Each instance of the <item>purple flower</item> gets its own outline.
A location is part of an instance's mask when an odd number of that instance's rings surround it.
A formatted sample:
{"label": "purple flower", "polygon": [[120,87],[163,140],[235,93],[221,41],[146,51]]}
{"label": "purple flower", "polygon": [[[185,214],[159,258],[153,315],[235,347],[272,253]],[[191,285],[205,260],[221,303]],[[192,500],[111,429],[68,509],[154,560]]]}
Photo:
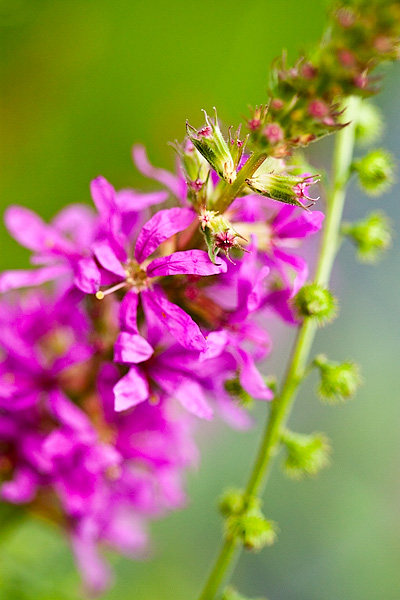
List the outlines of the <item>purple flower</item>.
{"label": "purple flower", "polygon": [[[138,302],[137,297],[140,293],[146,315],[150,319],[156,319],[187,349],[203,350],[206,346],[206,341],[198,326],[190,316],[177,305],[169,301],[160,285],[156,283],[161,277],[180,274],[192,274],[200,276],[206,276],[218,274],[226,270],[226,263],[222,261],[217,266],[211,262],[206,252],[197,249],[178,252],[149,260],[149,258],[161,244],[177,233],[184,230],[193,222],[195,215],[190,208],[173,208],[159,211],[146,223],[139,233],[132,255],[129,256],[115,236],[95,243],[92,247],[95,259],[83,260],[80,265],[79,287],[86,292],[96,293],[97,298],[102,299],[110,293],[122,289],[129,290],[124,299],[122,309],[122,329],[138,336],[136,317]],[[129,337],[125,334],[117,340],[118,349],[125,347],[128,353]],[[104,280],[115,285],[103,291],[98,289]],[[139,342],[138,337],[131,340],[130,348],[134,351],[134,346]],[[145,345],[142,341],[139,352],[146,352]],[[147,347],[147,357],[151,356],[151,348]],[[140,357],[131,362],[141,362]]]}

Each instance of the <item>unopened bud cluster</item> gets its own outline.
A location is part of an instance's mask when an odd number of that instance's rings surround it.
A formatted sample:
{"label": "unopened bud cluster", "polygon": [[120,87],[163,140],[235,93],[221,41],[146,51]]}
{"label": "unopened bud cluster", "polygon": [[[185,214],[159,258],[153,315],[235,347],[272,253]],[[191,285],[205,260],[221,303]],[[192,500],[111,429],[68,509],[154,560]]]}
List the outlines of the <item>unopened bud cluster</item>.
{"label": "unopened bud cluster", "polygon": [[390,153],[382,149],[378,149],[370,152],[361,159],[354,161],[353,166],[353,170],[357,172],[360,186],[366,193],[372,196],[378,196],[388,190],[394,180],[394,159]]}
{"label": "unopened bud cluster", "polygon": [[330,321],[337,315],[337,301],[336,299],[329,290],[315,283],[311,283],[302,287],[294,299],[294,305],[300,318],[308,317],[312,317],[318,320],[321,325]]}
{"label": "unopened bud cluster", "polygon": [[383,61],[398,59],[399,53],[399,6],[396,0],[379,1],[361,0],[346,3],[333,11],[330,30],[317,52],[299,61],[292,67],[287,67],[285,55],[276,66],[271,79],[269,105],[259,106],[252,110],[248,123],[252,142],[267,149],[270,154],[281,157],[289,153],[292,147],[304,146],[321,137],[341,128],[346,121],[346,115],[341,116],[342,107],[338,106],[337,99],[352,95],[368,96],[379,91],[370,72]]}
{"label": "unopened bud cluster", "polygon": [[362,382],[359,366],[351,361],[340,363],[329,361],[324,355],[320,355],[315,358],[314,363],[318,368],[320,372],[320,381],[317,390],[319,397],[325,402],[332,404],[345,401],[354,395]]}
{"label": "unopened bud cluster", "polygon": [[307,476],[312,477],[316,475],[329,464],[330,454],[331,450],[329,441],[325,435],[321,433],[315,433],[308,435],[299,434],[289,431],[285,431],[281,437],[281,441],[285,448],[287,454],[283,466],[284,470],[288,477],[298,480]]}
{"label": "unopened bud cluster", "polygon": [[357,249],[357,255],[360,261],[368,263],[373,263],[379,260],[383,254],[390,246],[392,241],[392,237],[390,220],[383,212],[373,212],[363,219],[353,223],[345,223],[342,228],[343,234],[353,241]]}
{"label": "unopened bud cluster", "polygon": [[227,539],[233,539],[240,540],[247,550],[260,551],[263,547],[271,545],[275,542],[277,534],[277,529],[275,523],[266,519],[261,511],[260,500],[254,497],[247,498],[242,490],[228,490],[223,496],[220,501],[220,511],[226,517],[225,526],[225,535]]}

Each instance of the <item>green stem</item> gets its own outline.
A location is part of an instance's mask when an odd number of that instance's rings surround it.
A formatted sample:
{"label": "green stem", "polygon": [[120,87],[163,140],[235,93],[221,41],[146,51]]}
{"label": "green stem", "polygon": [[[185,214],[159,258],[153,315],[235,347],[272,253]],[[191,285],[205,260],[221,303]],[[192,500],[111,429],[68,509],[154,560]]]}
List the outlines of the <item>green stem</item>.
{"label": "green stem", "polygon": [[[304,374],[317,326],[313,318],[305,318],[298,331],[291,357],[280,395],[275,398],[256,459],[249,478],[245,493],[247,500],[260,493],[265,485],[271,466],[273,457],[276,453],[279,445],[280,433],[286,425],[301,382]],[[328,284],[339,244],[341,222],[354,145],[354,133],[355,127],[353,122],[359,106],[359,99],[351,97],[347,101],[346,119],[351,123],[337,134],[333,162],[333,184],[327,200],[327,213],[319,258],[316,270],[315,282],[324,286]],[[233,558],[238,556],[239,549],[238,540],[230,538],[224,541],[216,562],[199,600],[214,600]]]}
{"label": "green stem", "polygon": [[250,178],[264,161],[267,157],[266,152],[254,152],[248,159],[238,173],[236,180],[231,184],[225,183],[220,195],[212,206],[212,210],[215,210],[223,214],[225,211],[237,196],[245,184],[246,179]]}

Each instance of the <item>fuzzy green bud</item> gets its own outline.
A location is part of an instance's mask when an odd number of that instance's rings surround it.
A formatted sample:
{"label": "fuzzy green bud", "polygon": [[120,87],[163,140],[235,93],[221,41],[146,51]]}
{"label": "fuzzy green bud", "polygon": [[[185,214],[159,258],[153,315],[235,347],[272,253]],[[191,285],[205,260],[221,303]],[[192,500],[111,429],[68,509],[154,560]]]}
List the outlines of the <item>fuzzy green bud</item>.
{"label": "fuzzy green bud", "polygon": [[336,404],[344,401],[352,397],[356,392],[362,382],[359,366],[355,363],[351,361],[340,363],[329,361],[324,355],[320,355],[315,358],[314,363],[319,369],[320,373],[320,382],[317,389],[317,392],[322,401],[331,404]]}
{"label": "fuzzy green bud", "polygon": [[360,105],[356,119],[355,135],[358,143],[363,146],[369,145],[378,139],[383,129],[383,121],[381,113],[375,105],[364,100]]}
{"label": "fuzzy green bud", "polygon": [[366,193],[372,196],[379,196],[389,188],[394,181],[394,172],[395,164],[393,156],[388,152],[383,149],[378,149],[370,152],[361,159],[354,161],[353,166],[353,170],[357,172],[359,179],[359,185]]}
{"label": "fuzzy green bud", "polygon": [[229,489],[224,492],[219,501],[219,509],[222,515],[228,517],[232,515],[236,515],[240,514],[244,511],[245,505],[244,495],[244,491],[240,489]]}
{"label": "fuzzy green bud", "polygon": [[[244,149],[245,142],[242,142],[238,139],[239,129],[234,139],[230,137],[229,144],[225,141],[218,123],[216,108],[215,111],[215,118],[213,121],[204,111],[206,124],[203,128],[197,130],[187,122],[186,125],[187,135],[195,147],[217,173],[221,177],[231,185],[236,178],[236,170]],[[232,153],[230,148],[232,145]]]}
{"label": "fuzzy green bud", "polygon": [[240,539],[247,550],[259,551],[266,546],[272,545],[276,540],[277,534],[277,530],[276,526],[273,522],[266,520],[259,509],[246,510],[243,514],[230,516],[226,521],[226,535],[227,539]]}
{"label": "fuzzy green bud", "polygon": [[357,255],[360,261],[368,263],[374,263],[382,257],[383,252],[390,247],[392,239],[390,220],[383,212],[373,212],[364,219],[354,223],[345,223],[342,228],[343,234],[350,238],[356,246],[357,250]]}
{"label": "fuzzy green bud", "polygon": [[314,433],[309,435],[297,434],[286,430],[281,436],[281,440],[285,447],[287,455],[283,465],[284,470],[287,476],[293,479],[300,480],[306,476],[311,477],[315,476],[324,468],[329,465],[329,459],[331,450],[329,441],[325,435],[321,433]]}
{"label": "fuzzy green bud", "polygon": [[294,305],[300,317],[314,317],[322,324],[330,321],[337,315],[337,301],[336,299],[329,290],[315,283],[311,283],[303,286],[294,298]]}

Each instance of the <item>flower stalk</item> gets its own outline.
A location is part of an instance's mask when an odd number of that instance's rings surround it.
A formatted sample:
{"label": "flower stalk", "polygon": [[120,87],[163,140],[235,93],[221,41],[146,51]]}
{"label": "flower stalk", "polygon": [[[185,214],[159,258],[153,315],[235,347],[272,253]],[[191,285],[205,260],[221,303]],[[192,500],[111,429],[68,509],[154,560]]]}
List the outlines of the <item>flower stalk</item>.
{"label": "flower stalk", "polygon": [[[280,442],[280,436],[288,420],[302,381],[317,328],[317,322],[311,317],[306,317],[298,331],[291,357],[280,394],[274,399],[259,450],[249,477],[245,492],[245,502],[249,503],[252,498],[261,494],[266,483],[272,464],[272,459]],[[348,180],[350,175],[355,136],[355,125],[354,121],[360,102],[359,98],[351,97],[346,102],[346,120],[350,123],[337,134],[333,161],[333,180],[327,199],[327,214],[314,282],[325,287],[329,281],[340,240],[340,230]],[[214,567],[198,600],[213,600],[239,553],[240,548],[238,539],[226,539],[222,546]]]}

